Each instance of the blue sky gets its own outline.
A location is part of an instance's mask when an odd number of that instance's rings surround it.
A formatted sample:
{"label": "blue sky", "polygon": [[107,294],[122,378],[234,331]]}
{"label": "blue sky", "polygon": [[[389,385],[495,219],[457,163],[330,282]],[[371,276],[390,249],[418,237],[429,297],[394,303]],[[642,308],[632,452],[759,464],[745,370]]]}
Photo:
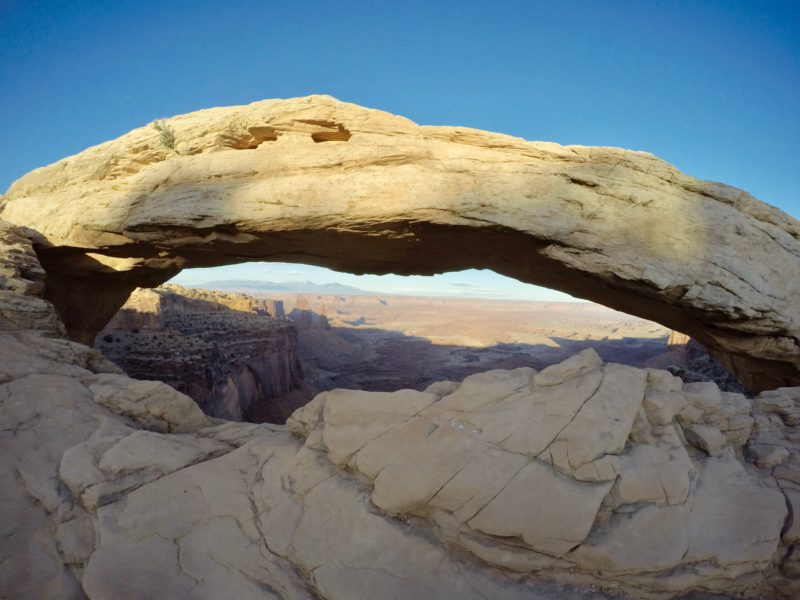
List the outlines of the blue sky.
{"label": "blue sky", "polygon": [[[0,191],[27,172],[156,119],[212,106],[248,103],[260,99],[322,93],[406,116],[420,123],[462,125],[566,144],[608,145],[650,151],[692,175],[738,186],[798,217],[800,208],[800,11],[799,1],[515,1],[263,1],[71,1],[0,0]],[[516,294],[501,278],[470,271],[443,281],[442,294],[461,281]],[[248,278],[268,279],[304,269],[319,279],[315,268],[250,267]],[[396,277],[395,286],[424,285]]]}

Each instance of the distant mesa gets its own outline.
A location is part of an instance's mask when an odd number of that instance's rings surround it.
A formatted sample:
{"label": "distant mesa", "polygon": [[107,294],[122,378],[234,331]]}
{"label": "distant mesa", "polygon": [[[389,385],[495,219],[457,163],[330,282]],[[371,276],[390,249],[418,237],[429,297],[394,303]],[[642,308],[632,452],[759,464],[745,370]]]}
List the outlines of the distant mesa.
{"label": "distant mesa", "polygon": [[257,280],[219,280],[198,284],[183,284],[188,287],[195,288],[227,290],[246,290],[273,291],[328,295],[374,295],[377,293],[338,283],[330,283],[320,284],[309,281],[299,282],[277,282]]}

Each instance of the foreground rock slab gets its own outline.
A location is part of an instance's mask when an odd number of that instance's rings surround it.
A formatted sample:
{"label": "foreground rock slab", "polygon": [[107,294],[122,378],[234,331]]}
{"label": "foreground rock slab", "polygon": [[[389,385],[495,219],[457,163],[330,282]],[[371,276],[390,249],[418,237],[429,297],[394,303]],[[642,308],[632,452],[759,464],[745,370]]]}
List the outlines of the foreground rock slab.
{"label": "foreground rock slab", "polygon": [[459,558],[433,536],[427,524],[400,522],[370,505],[367,489],[282,427],[210,420],[190,398],[160,383],[132,381],[88,347],[35,334],[0,334],[0,449],[0,491],[3,509],[0,513],[0,587],[3,597],[54,599],[76,598],[105,599],[178,598],[207,599],[324,598],[348,600],[362,598],[577,598],[605,597],[555,582],[520,582],[495,570]]}
{"label": "foreground rock slab", "polygon": [[[790,522],[785,485],[745,460],[742,452],[754,422],[748,402],[739,394],[723,393],[713,384],[685,384],[667,372],[604,364],[591,349],[538,373],[528,369],[489,372],[469,377],[455,390],[435,385],[430,392],[405,391],[384,395],[338,390],[321,394],[288,421],[289,429],[307,437],[306,445],[372,488],[372,504],[393,515],[423,518],[441,539],[493,565],[514,571],[597,581],[626,590],[635,585],[643,595],[695,590],[748,594],[761,587],[776,562],[787,554],[786,524]],[[764,430],[784,432],[781,423]],[[686,435],[691,431],[703,431],[706,437]]]}
{"label": "foreground rock slab", "polygon": [[[800,590],[796,557],[799,537],[787,507],[796,507],[800,474],[796,439],[800,393],[790,388],[757,399],[755,417],[740,395],[724,398],[714,387],[692,388],[666,372],[603,364],[592,350],[536,374],[533,370],[493,371],[434,386],[427,392],[375,393],[341,390],[323,393],[294,414],[287,426],[225,422],[206,417],[190,398],[161,383],[131,380],[94,350],[69,341],[28,333],[0,333],[0,487],[4,511],[0,512],[0,589],[11,598],[319,598],[347,600],[376,598],[537,598],[678,597],[692,590],[747,596],[790,598]],[[718,457],[686,441],[682,430],[701,423],[726,440]],[[766,444],[781,445],[790,456],[777,467],[760,468],[744,458]]]}
{"label": "foreground rock slab", "polygon": [[488,268],[512,277],[568,292],[685,332],[708,348],[753,391],[800,384],[800,222],[738,189],[690,177],[648,153],[601,147],[563,146],[463,128],[420,126],[404,118],[342,102],[323,95],[200,111],[146,126],[31,173],[16,182],[0,200],[2,219],[38,232],[35,242],[47,274],[46,295],[57,307],[72,338],[89,343],[136,287],[151,287],[169,279],[181,269],[260,260],[299,261],[357,273],[427,274],[470,268]]}

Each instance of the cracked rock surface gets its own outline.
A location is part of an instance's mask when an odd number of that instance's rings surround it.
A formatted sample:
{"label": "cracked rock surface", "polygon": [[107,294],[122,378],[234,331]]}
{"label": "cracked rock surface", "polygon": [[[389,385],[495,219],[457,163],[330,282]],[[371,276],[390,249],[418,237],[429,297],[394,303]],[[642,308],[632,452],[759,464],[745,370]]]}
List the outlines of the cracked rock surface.
{"label": "cracked rock surface", "polygon": [[[439,538],[491,564],[518,572],[568,573],[621,586],[637,585],[641,593],[665,593],[686,589],[747,593],[759,587],[797,537],[783,532],[788,519],[787,502],[775,477],[745,461],[742,450],[754,421],[748,403],[742,395],[721,393],[714,384],[685,384],[667,372],[604,364],[591,349],[537,374],[531,370],[493,371],[472,376],[446,395],[406,391],[381,395],[341,390],[322,393],[289,420],[289,429],[306,437],[306,445],[370,486],[372,504],[390,514],[424,519]],[[700,429],[715,442],[712,448],[704,437],[686,434]],[[783,422],[764,429],[784,434]]]}
{"label": "cracked rock surface", "polygon": [[489,268],[507,276],[561,290],[651,320],[687,334],[711,350],[752,392],[800,384],[800,222],[739,189],[689,176],[650,154],[606,147],[565,146],[458,127],[420,126],[407,119],[319,95],[199,111],[161,121],[175,135],[173,147],[164,145],[159,129],[151,124],[35,171],[15,182],[0,200],[1,219],[38,231],[35,243],[47,275],[45,297],[57,306],[71,338],[88,344],[137,287],[151,287],[172,278],[180,269],[262,260],[303,262],[355,273],[429,274],[468,268]]}
{"label": "cracked rock surface", "polygon": [[[487,566],[454,555],[426,524],[396,520],[370,504],[368,490],[282,427],[217,421],[206,418],[191,399],[161,383],[135,381],[116,373],[95,372],[77,363],[73,342],[5,333],[0,334],[0,362],[5,368],[0,394],[0,491],[3,509],[0,513],[0,596],[11,598],[85,598],[97,599],[184,598],[399,598],[586,598],[594,595],[553,582],[519,582]],[[14,367],[25,363],[30,373]]]}
{"label": "cracked rock surface", "polygon": [[[96,356],[95,350],[35,333],[0,333],[0,448],[0,491],[4,510],[0,514],[0,588],[8,598],[327,598],[532,598],[673,597],[692,591],[788,598],[799,590],[794,552],[799,537],[790,514],[797,502],[796,390],[782,390],[757,401],[754,437],[745,432],[749,410],[744,403],[723,415],[702,409],[720,396],[709,386],[700,393],[666,372],[603,364],[591,349],[538,373],[526,368],[473,375],[456,387],[434,384],[429,392],[376,393],[336,390],[319,395],[284,426],[227,422],[207,418],[190,398],[160,383],[132,381]],[[715,457],[682,433],[697,418],[713,423],[726,444]],[[750,445],[783,444],[791,458],[765,469],[746,461]]]}

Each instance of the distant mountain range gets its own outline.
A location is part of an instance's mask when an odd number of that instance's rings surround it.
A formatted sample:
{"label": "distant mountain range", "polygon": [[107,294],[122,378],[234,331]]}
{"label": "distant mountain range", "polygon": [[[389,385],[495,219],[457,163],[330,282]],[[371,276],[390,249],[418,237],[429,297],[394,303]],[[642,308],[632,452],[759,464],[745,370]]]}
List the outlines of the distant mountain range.
{"label": "distant mountain range", "polygon": [[308,281],[302,282],[277,282],[254,280],[220,280],[191,285],[183,284],[187,287],[223,290],[251,290],[284,292],[326,295],[378,295],[373,292],[346,285],[335,283],[320,284]]}

